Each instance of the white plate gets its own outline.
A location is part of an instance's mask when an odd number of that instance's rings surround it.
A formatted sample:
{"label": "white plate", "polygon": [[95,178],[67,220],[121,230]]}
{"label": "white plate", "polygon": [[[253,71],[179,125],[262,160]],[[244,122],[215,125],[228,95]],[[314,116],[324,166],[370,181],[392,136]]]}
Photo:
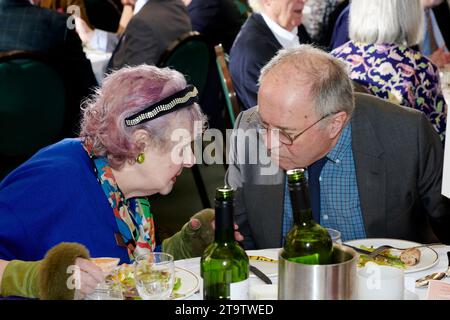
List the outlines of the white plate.
{"label": "white plate", "polygon": [[175,267],[175,277],[181,278],[181,285],[179,289],[175,292],[175,296],[173,295],[168,299],[175,300],[180,300],[185,299],[194,294],[199,290],[200,284],[200,280],[198,276],[192,272],[186,269],[178,267]]}
{"label": "white plate", "polygon": [[[353,240],[344,242],[348,244],[359,248],[361,246],[370,247],[372,246],[376,248],[382,245],[389,245],[400,248],[407,248],[421,245],[420,243],[409,241],[397,239],[371,238],[367,239],[363,239]],[[421,247],[423,248],[418,248],[421,252],[421,256],[420,260],[418,264],[414,266],[407,266],[404,270],[405,273],[409,273],[416,272],[428,269],[432,267],[437,264],[439,259],[438,255],[436,251],[429,247]],[[391,252],[395,255],[395,249]]]}
{"label": "white plate", "polygon": [[[254,266],[260,270],[269,277],[276,276],[278,275],[278,256],[281,249],[279,248],[272,248],[274,249],[256,250],[247,250],[246,252],[249,257],[261,257],[274,260],[277,262],[262,261],[260,260],[255,260],[251,259],[249,260],[250,264]],[[257,276],[250,271],[250,277],[255,277]]]}
{"label": "white plate", "polygon": [[[250,264],[254,266],[264,273],[266,275],[269,277],[278,275],[278,263],[276,262],[269,262],[254,260],[250,260]],[[249,276],[252,277],[256,277],[256,275],[251,272],[250,272]]]}

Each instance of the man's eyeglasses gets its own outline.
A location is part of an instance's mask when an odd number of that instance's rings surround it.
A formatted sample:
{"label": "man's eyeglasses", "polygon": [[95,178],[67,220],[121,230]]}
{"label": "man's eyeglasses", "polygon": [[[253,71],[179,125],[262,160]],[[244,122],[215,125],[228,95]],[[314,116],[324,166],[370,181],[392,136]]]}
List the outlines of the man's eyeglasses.
{"label": "man's eyeglasses", "polygon": [[295,140],[311,128],[321,121],[328,117],[337,113],[330,113],[325,115],[303,130],[299,133],[292,136],[287,133],[282,129],[276,128],[271,128],[262,122],[258,112],[256,110],[249,120],[255,125],[259,133],[266,133],[268,134],[275,130],[279,132],[278,133],[279,141],[283,144],[289,146],[293,144]]}

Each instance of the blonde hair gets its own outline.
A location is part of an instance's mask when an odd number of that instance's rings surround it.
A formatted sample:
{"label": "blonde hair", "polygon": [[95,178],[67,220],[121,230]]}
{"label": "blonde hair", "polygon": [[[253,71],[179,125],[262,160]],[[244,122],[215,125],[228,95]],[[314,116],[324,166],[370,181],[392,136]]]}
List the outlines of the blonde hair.
{"label": "blonde hair", "polygon": [[396,44],[410,46],[415,45],[421,42],[424,17],[424,13],[420,0],[352,0],[350,6],[350,19],[349,29],[350,39],[354,41],[375,44]]}

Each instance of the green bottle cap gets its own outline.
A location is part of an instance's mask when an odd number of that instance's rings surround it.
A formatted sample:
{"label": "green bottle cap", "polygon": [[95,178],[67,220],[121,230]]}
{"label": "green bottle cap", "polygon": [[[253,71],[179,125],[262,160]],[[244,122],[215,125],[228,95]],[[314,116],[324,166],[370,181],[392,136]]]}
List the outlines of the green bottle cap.
{"label": "green bottle cap", "polygon": [[216,194],[215,196],[216,200],[229,200],[233,199],[234,193],[234,189],[231,188],[231,187],[224,185],[226,186],[216,188]]}
{"label": "green bottle cap", "polygon": [[305,179],[305,169],[301,168],[297,169],[287,170],[288,183],[294,183],[299,182],[304,179]]}

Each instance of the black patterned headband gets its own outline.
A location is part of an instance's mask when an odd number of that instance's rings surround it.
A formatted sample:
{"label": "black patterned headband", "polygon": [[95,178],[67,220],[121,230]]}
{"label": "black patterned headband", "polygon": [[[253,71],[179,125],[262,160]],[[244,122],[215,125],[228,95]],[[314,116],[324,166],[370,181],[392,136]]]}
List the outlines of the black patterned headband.
{"label": "black patterned headband", "polygon": [[193,85],[189,85],[182,90],[177,92],[170,96],[165,98],[158,102],[145,107],[145,109],[134,115],[130,116],[125,119],[125,123],[127,127],[135,126],[141,123],[149,121],[169,113],[191,105],[198,102],[198,91]]}

